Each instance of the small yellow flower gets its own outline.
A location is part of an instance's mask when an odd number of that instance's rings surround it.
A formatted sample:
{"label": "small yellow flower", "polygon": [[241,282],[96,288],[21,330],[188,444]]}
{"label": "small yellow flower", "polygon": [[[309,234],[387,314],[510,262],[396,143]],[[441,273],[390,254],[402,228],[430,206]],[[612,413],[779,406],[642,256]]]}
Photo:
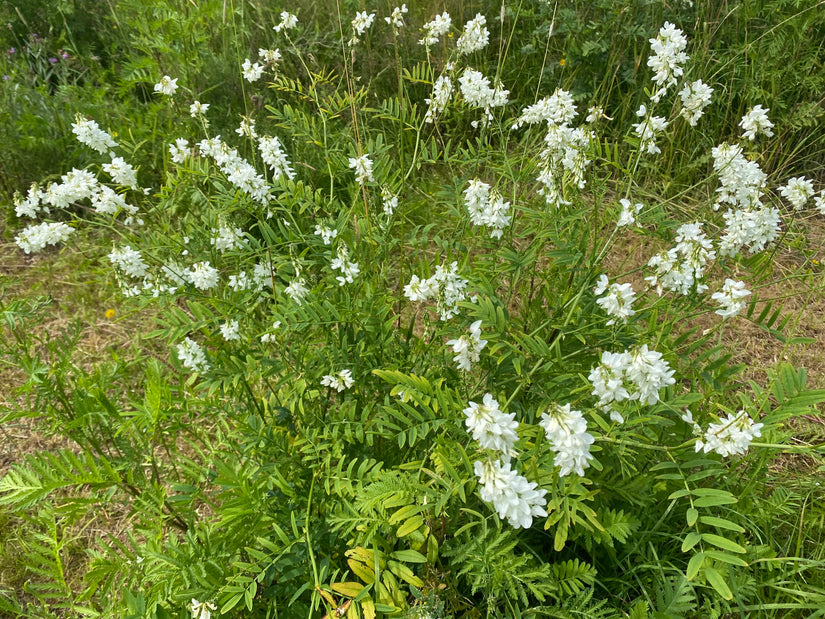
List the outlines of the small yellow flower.
{"label": "small yellow flower", "polygon": [[560,66],[565,66],[566,60],[564,57],[562,58],[561,58],[559,62]]}
{"label": "small yellow flower", "polygon": [[105,313],[105,318],[110,319],[114,318],[114,317],[116,313],[114,309],[107,309]]}

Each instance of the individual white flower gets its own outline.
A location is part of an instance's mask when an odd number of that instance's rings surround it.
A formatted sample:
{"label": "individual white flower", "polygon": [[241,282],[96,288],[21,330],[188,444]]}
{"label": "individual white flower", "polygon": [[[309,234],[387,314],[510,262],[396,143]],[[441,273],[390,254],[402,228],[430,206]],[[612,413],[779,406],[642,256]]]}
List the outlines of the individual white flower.
{"label": "individual white flower", "polygon": [[688,122],[691,126],[695,126],[703,114],[705,108],[711,103],[711,95],[715,90],[701,81],[703,80],[698,80],[694,82],[686,84],[680,92],[682,104],[681,114]]}
{"label": "individual white flower", "polygon": [[349,261],[349,253],[346,246],[340,245],[338,249],[336,258],[332,260],[331,267],[334,270],[341,270],[341,275],[336,277],[341,287],[346,283],[352,283],[360,272],[358,264]]}
{"label": "individual white flower", "polygon": [[713,451],[724,457],[737,454],[745,454],[754,438],[761,436],[762,423],[754,423],[753,419],[742,409],[736,415],[730,414],[718,423],[710,424],[705,432],[702,440],[697,440],[695,447],[696,452],[703,451],[707,453]]}
{"label": "individual white flower", "polygon": [[26,228],[15,237],[15,242],[26,254],[39,252],[48,245],[55,245],[64,242],[75,230],[63,222],[50,223],[45,222],[37,225],[32,225]]}
{"label": "individual white flower", "polygon": [[721,307],[715,313],[719,315],[724,319],[738,315],[748,304],[743,299],[752,293],[745,288],[745,283],[741,281],[737,281],[727,278],[721,291],[713,294],[711,298],[719,303]]}
{"label": "individual white flower", "polygon": [[405,3],[400,7],[395,7],[391,13],[390,17],[385,17],[384,19],[386,23],[392,26],[394,30],[399,29],[404,26],[404,16],[408,11]]}
{"label": "individual white flower", "polygon": [[440,36],[447,34],[450,30],[451,26],[451,16],[445,11],[440,15],[436,15],[431,21],[426,23],[422,28],[424,31],[424,36],[418,43],[428,47],[437,43]]}
{"label": "individual white flower", "polygon": [[251,83],[260,79],[263,74],[265,67],[261,65],[257,62],[253,63],[250,59],[247,58],[242,65],[242,72],[245,79]]}
{"label": "individual white flower", "polygon": [[437,79],[433,86],[433,92],[431,98],[424,99],[428,106],[424,119],[428,123],[433,123],[436,118],[446,109],[452,95],[453,89],[453,84],[449,77],[445,75],[441,75]]}
{"label": "individual white flower", "polygon": [[145,277],[148,269],[148,265],[143,260],[140,252],[127,245],[120,249],[114,249],[108,256],[112,264],[130,277],[137,278],[141,278]]}
{"label": "individual white flower", "polygon": [[778,188],[780,194],[791,203],[795,210],[801,210],[805,204],[814,194],[813,182],[803,176],[790,178],[785,185]]}
{"label": "individual white flower", "polygon": [[585,122],[590,123],[594,123],[603,118],[607,118],[604,114],[604,109],[599,106],[593,106],[588,109],[588,114],[585,119]]}
{"label": "individual white flower", "polygon": [[554,403],[549,411],[542,414],[540,425],[543,429],[554,453],[554,464],[560,467],[559,476],[562,477],[574,472],[581,477],[585,476],[584,469],[589,467],[589,462],[594,458],[590,452],[590,447],[594,442],[594,437],[587,432],[587,423],[579,410],[571,410],[570,403],[563,406]]}
{"label": "individual white flower", "polygon": [[[202,373],[209,369],[210,365],[203,350],[195,341],[188,337],[186,337],[183,342],[177,345],[178,357],[186,368],[190,369],[198,373]],[[214,610],[214,605],[211,609]]]}
{"label": "individual white flower", "polygon": [[488,45],[490,33],[485,26],[486,22],[486,18],[481,14],[477,14],[474,18],[465,24],[464,30],[457,42],[457,48],[460,54],[466,55],[482,49]]}
{"label": "individual white flower", "polygon": [[190,154],[189,141],[183,138],[177,138],[174,144],[170,144],[169,151],[173,162],[182,165]]}
{"label": "individual white flower", "polygon": [[259,138],[259,149],[263,161],[269,166],[273,173],[273,180],[276,181],[285,176],[289,181],[295,177],[295,173],[285,152],[279,139],[276,137],[263,136]]}
{"label": "individual white flower", "polygon": [[204,116],[208,110],[211,104],[206,103],[202,103],[196,100],[190,106],[189,110],[191,118],[196,118],[200,116]]}
{"label": "individual white flower", "polygon": [[825,215],[825,188],[814,198],[814,205],[820,214]]}
{"label": "individual white flower", "polygon": [[241,339],[239,331],[239,322],[236,320],[230,320],[220,324],[220,331],[223,338],[226,341],[240,340]]}
{"label": "individual white flower", "polygon": [[322,386],[327,386],[339,392],[341,392],[349,388],[354,384],[354,380],[352,377],[351,370],[345,369],[334,375],[327,375],[323,376],[321,383]]}
{"label": "individual white flower", "polygon": [[96,121],[83,118],[80,114],[77,114],[72,125],[72,131],[76,136],[78,141],[102,154],[106,154],[117,145],[111,135],[101,129]]}
{"label": "individual white flower", "polygon": [[324,226],[317,224],[315,228],[314,235],[320,235],[322,239],[324,245],[330,245],[333,239],[337,237],[338,233],[336,229]]}
{"label": "individual white flower", "polygon": [[355,158],[349,158],[349,167],[355,171],[356,175],[356,179],[358,183],[363,185],[365,181],[375,182],[372,169],[373,163],[367,154],[365,154]]}
{"label": "individual white flower", "polygon": [[480,329],[482,321],[478,320],[470,325],[470,335],[463,335],[458,339],[449,340],[446,345],[451,346],[456,354],[453,360],[457,363],[458,368],[464,371],[470,371],[473,363],[477,363],[480,358],[480,351],[487,345],[487,340],[481,339],[481,331]]}
{"label": "individual white flower", "polygon": [[211,611],[216,610],[216,606],[213,603],[201,602],[193,598],[191,601],[190,608],[192,615],[192,619],[211,619]]}
{"label": "individual white flower", "polygon": [[277,32],[293,29],[297,27],[298,21],[297,16],[288,12],[289,11],[284,11],[280,13],[281,22],[272,28]]}
{"label": "individual white flower", "polygon": [[489,461],[485,462],[477,461],[474,464],[474,471],[481,484],[480,497],[486,502],[492,503],[499,517],[515,528],[529,528],[532,524],[533,517],[544,517],[548,514],[544,508],[546,504],[544,497],[546,491],[542,489],[537,489],[537,484],[517,474],[511,467],[510,462]]}
{"label": "individual white flower", "polygon": [[646,64],[654,70],[653,82],[659,87],[651,98],[652,103],[658,102],[670,86],[676,85],[678,79],[683,73],[683,64],[690,58],[684,51],[687,44],[687,40],[682,31],[669,22],[665,22],[656,38],[650,40],[652,54]]}
{"label": "individual white flower", "polygon": [[482,405],[471,401],[468,407],[463,412],[466,417],[465,422],[468,431],[482,449],[489,449],[499,452],[505,462],[514,454],[513,448],[518,438],[517,432],[518,422],[514,420],[515,413],[504,414],[498,407],[498,402],[488,393],[484,395]]}
{"label": "individual white flower", "polygon": [[217,269],[213,267],[212,267],[208,261],[195,263],[191,268],[191,271],[187,273],[187,278],[198,290],[208,290],[217,286],[219,282],[219,273]]}
{"label": "individual white flower", "polygon": [[635,312],[631,307],[636,297],[631,284],[627,283],[620,285],[616,283],[610,284],[606,275],[601,275],[599,282],[594,291],[598,295],[605,294],[596,300],[597,305],[603,308],[609,316],[615,317],[608,321],[605,325],[611,325],[619,321],[626,324],[628,318],[634,316]]}
{"label": "individual white flower", "polygon": [[167,96],[173,96],[178,89],[177,82],[177,78],[173,79],[166,75],[161,78],[159,83],[155,84],[154,91]]}
{"label": "individual white flower", "polygon": [[269,66],[273,66],[278,64],[282,59],[282,57],[279,49],[267,49],[259,48],[259,57]]}
{"label": "individual white flower", "polygon": [[772,129],[774,124],[768,118],[767,113],[771,110],[762,108],[761,104],[753,107],[742,118],[739,125],[743,130],[743,137],[752,141],[761,133],[768,137],[774,136]]}
{"label": "individual white flower", "polygon": [[112,159],[111,163],[102,165],[103,170],[109,174],[115,183],[135,189],[138,188],[137,183],[136,172],[134,168],[121,157],[116,157]]}
{"label": "individual white flower", "polygon": [[619,200],[623,209],[617,222],[617,227],[633,226],[636,222],[635,215],[640,212],[643,206],[640,202],[632,206],[630,200],[623,198]]}

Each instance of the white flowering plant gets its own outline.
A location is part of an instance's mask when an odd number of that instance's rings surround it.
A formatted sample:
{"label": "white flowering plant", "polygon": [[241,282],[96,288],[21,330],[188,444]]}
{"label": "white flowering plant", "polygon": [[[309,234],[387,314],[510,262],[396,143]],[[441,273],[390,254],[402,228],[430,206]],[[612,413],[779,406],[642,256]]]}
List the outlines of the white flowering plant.
{"label": "white flowering plant", "polygon": [[[173,128],[158,147],[164,162],[158,186],[143,188],[145,173],[113,134],[93,120],[78,115],[71,130],[82,144],[109,162],[70,170],[35,186],[9,206],[22,223],[14,241],[21,256],[81,249],[75,239],[91,227],[112,238],[101,258],[129,309],[156,316],[150,342],[134,362],[140,385],[115,396],[104,372],[86,373],[67,357],[54,373],[38,362],[21,325],[36,318],[33,309],[7,321],[16,338],[3,350],[19,359],[46,415],[85,450],[31,458],[0,478],[0,503],[21,510],[62,500],[57,488],[102,489],[98,504],[128,512],[130,527],[91,548],[87,582],[74,598],[93,601],[97,613],[171,616],[251,615],[418,616],[425,605],[447,616],[525,616],[546,607],[566,616],[718,616],[757,606],[772,585],[761,566],[784,552],[765,511],[773,496],[755,489],[774,454],[816,451],[789,444],[785,424],[814,411],[825,391],[808,389],[805,372],[782,363],[757,382],[724,346],[738,325],[751,324],[784,342],[793,342],[792,322],[759,295],[770,263],[800,216],[818,217],[820,182],[771,168],[754,146],[772,137],[767,108],[753,107],[737,135],[707,137],[702,178],[687,188],[639,184],[655,171],[665,175],[676,132],[698,131],[721,86],[690,64],[691,37],[668,21],[649,40],[650,54],[637,60],[650,82],[622,128],[603,129],[613,114],[608,104],[546,82],[528,100],[481,61],[503,46],[496,16],[478,14],[463,25],[443,12],[423,20],[403,7],[360,10],[341,22],[342,57],[332,74],[296,43],[304,22],[284,9],[273,14],[272,41],[236,65],[238,84],[260,98],[221,135],[210,122],[220,108],[181,75],[158,81],[156,114]],[[384,33],[395,45],[397,90],[373,92],[363,42]],[[795,579],[798,595],[819,595]]]}

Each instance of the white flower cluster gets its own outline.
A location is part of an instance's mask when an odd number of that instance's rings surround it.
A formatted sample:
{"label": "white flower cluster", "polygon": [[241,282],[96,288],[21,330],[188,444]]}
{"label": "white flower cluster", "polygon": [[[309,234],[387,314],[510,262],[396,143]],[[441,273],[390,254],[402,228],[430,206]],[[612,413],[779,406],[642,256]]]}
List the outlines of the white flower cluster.
{"label": "white flower cluster", "polygon": [[766,113],[771,110],[762,108],[761,104],[753,107],[742,118],[739,125],[743,130],[743,137],[753,142],[760,133],[768,137],[773,137],[773,124],[769,119]]}
{"label": "white flower cluster", "polygon": [[128,163],[121,157],[114,157],[110,163],[102,165],[103,170],[108,173],[114,182],[120,185],[128,187],[134,190],[138,189],[136,172],[132,165]]}
{"label": "white flower cluster", "polygon": [[55,245],[64,242],[75,230],[66,224],[61,222],[50,223],[46,222],[36,225],[32,225],[26,228],[15,237],[15,242],[26,254],[39,252],[48,245]]}
{"label": "white flower cluster", "polygon": [[222,224],[218,230],[212,229],[213,236],[210,239],[210,244],[214,246],[221,254],[228,250],[240,249],[243,244],[243,231],[239,228],[231,228]]}
{"label": "white flower cluster", "polygon": [[658,154],[662,152],[656,143],[656,139],[659,134],[666,129],[669,123],[665,118],[657,116],[649,116],[646,106],[642,105],[636,113],[640,117],[645,117],[640,123],[633,123],[633,128],[640,141],[640,149],[646,150],[648,154]]}
{"label": "white flower cluster", "polygon": [[[510,91],[502,89],[502,84],[498,83],[495,88],[491,88],[489,79],[480,72],[467,68],[459,79],[460,90],[466,103],[472,107],[483,108],[485,117],[483,124],[493,119],[491,108],[503,106],[507,104]],[[475,121],[471,124],[476,128],[479,122]]]}
{"label": "white flower cluster", "polygon": [[401,5],[403,6],[394,8],[390,16],[384,18],[385,22],[393,27],[394,30],[398,30],[404,26],[404,15],[408,13],[408,10],[405,3]]}
{"label": "white flower cluster", "polygon": [[388,187],[384,186],[381,190],[382,207],[383,213],[389,217],[393,215],[398,205],[398,196],[393,194]]}
{"label": "white flower cluster", "polygon": [[743,247],[748,247],[750,254],[758,253],[763,250],[780,235],[780,217],[778,209],[767,207],[756,210],[729,210],[722,215],[727,224],[723,235],[720,239],[719,252],[721,256],[733,256],[740,252]]}
{"label": "white flower cluster", "polygon": [[247,58],[242,65],[242,73],[244,78],[251,83],[257,81],[262,77],[265,67],[257,62],[253,62]]}
{"label": "white flower cluster", "polygon": [[147,274],[148,266],[144,261],[140,252],[127,245],[120,249],[115,249],[107,256],[115,267],[124,272],[127,276],[135,278],[142,278]]}
{"label": "white flower cluster", "polygon": [[240,340],[241,338],[239,330],[239,322],[236,320],[230,320],[220,324],[220,331],[222,336],[225,341],[233,341]]}
{"label": "white flower cluster", "polygon": [[517,432],[518,422],[514,420],[515,413],[504,414],[499,408],[498,402],[488,393],[484,395],[482,405],[469,401],[469,407],[463,410],[467,430],[482,449],[497,451],[504,461],[508,461],[514,454],[513,448],[518,438]]}
{"label": "white flower cluster", "polygon": [[183,363],[185,367],[199,373],[203,373],[209,369],[210,365],[203,350],[195,341],[188,337],[186,337],[183,342],[177,345],[178,357]]}
{"label": "white flower cluster", "polygon": [[359,184],[363,185],[366,181],[375,182],[375,179],[373,175],[373,163],[367,154],[365,154],[358,157],[348,159],[349,167],[355,171],[356,175],[356,179]]}
{"label": "white flower cluster", "polygon": [[329,387],[336,390],[337,392],[341,392],[351,387],[354,383],[352,376],[351,370],[345,369],[334,375],[326,375],[322,377],[321,385]]}
{"label": "white flower cluster", "polygon": [[375,17],[375,13],[368,14],[365,10],[360,12],[356,12],[356,16],[351,23],[353,31],[353,35],[348,44],[352,46],[358,43],[359,39],[373,24]]}
{"label": "white flower cluster", "polygon": [[594,437],[587,432],[587,422],[582,415],[581,411],[571,409],[569,404],[562,406],[554,404],[548,412],[542,414],[540,425],[543,429],[554,453],[554,464],[560,467],[559,476],[566,476],[573,472],[580,476],[584,476],[584,468],[589,468],[589,461],[594,458],[590,452],[590,447],[594,442]]}
{"label": "white flower cluster", "polygon": [[251,139],[255,139],[258,137],[255,128],[255,120],[250,117],[242,116],[240,125],[235,131],[239,136],[243,137],[247,137]]}
{"label": "white flower cluster", "polygon": [[437,310],[442,321],[448,320],[458,313],[458,303],[466,298],[465,290],[469,282],[458,275],[458,262],[453,262],[448,271],[441,265],[436,266],[436,273],[428,279],[422,281],[418,276],[413,275],[409,284],[404,287],[404,295],[414,302],[427,300],[434,297],[437,299]]}
{"label": "white flower cluster", "polygon": [[711,96],[714,91],[713,88],[703,83],[701,79],[694,82],[685,84],[680,93],[682,104],[681,114],[688,122],[691,126],[695,126],[703,114],[705,108],[711,103]]}
{"label": "white flower cluster", "polygon": [[814,204],[816,208],[820,214],[825,215],[825,188],[814,198]]}
{"label": "white flower cluster", "polygon": [[648,349],[647,344],[629,351],[618,353],[603,352],[600,365],[590,371],[589,380],[593,386],[592,394],[599,398],[598,406],[615,421],[622,424],[623,420],[621,415],[613,409],[613,404],[625,401],[637,401],[651,405],[656,404],[659,400],[659,389],[675,383],[674,373],[660,353]]}
{"label": "white flower cluster", "polygon": [[719,315],[724,319],[736,316],[746,307],[747,303],[744,299],[752,293],[745,288],[745,283],[741,281],[737,281],[727,278],[721,292],[715,293],[710,297],[722,307],[714,312]]}
{"label": "white flower cluster", "polygon": [[338,233],[337,229],[331,228],[318,224],[317,224],[315,228],[314,235],[320,235],[324,245],[330,245],[333,239],[337,237]]}
{"label": "white flower cluster", "polygon": [[481,325],[482,321],[478,320],[471,324],[469,336],[464,334],[458,339],[450,340],[446,342],[446,346],[452,346],[453,352],[457,354],[453,359],[456,363],[459,369],[466,371],[470,371],[473,363],[477,363],[480,358],[480,351],[487,345],[487,340],[481,339]]}
{"label": "white flower cluster", "polygon": [[635,215],[639,213],[643,207],[642,203],[631,204],[630,200],[623,198],[619,200],[622,207],[622,211],[617,222],[617,227],[625,227],[634,225],[636,221]]}
{"label": "white flower cluster", "polygon": [[296,304],[300,306],[309,292],[309,289],[307,288],[305,279],[300,276],[300,270],[296,269],[296,276],[284,290],[285,295],[286,294],[296,302]]}
{"label": "white flower cluster", "polygon": [[567,91],[558,88],[551,97],[545,97],[534,104],[524,108],[520,117],[513,123],[512,128],[517,129],[527,124],[547,123],[549,125],[559,125],[570,123],[577,114],[573,96]]}
{"label": "white flower cluster", "polygon": [[569,203],[562,199],[560,180],[566,172],[572,176],[572,180],[580,189],[585,187],[586,182],[584,177],[585,171],[590,162],[587,156],[587,152],[594,135],[592,131],[581,127],[574,129],[565,122],[561,124],[556,124],[548,121],[548,128],[544,139],[545,143],[545,148],[539,156],[543,164],[537,180],[544,186],[539,191],[539,195],[544,195],[548,205],[558,207]]}
{"label": "white flower cluster", "polygon": [[504,201],[502,197],[494,192],[490,197],[490,185],[476,179],[471,181],[464,192],[465,204],[469,213],[471,222],[475,225],[492,227],[491,238],[501,238],[504,228],[510,224],[511,220],[509,213],[510,203]]}
{"label": "white flower cluster", "polygon": [[273,173],[273,180],[277,181],[284,176],[289,180],[293,179],[295,175],[294,171],[278,137],[263,136],[259,138],[259,149],[264,163],[268,165]]}
{"label": "white flower cluster", "polygon": [[228,181],[260,203],[266,205],[269,200],[269,188],[265,179],[257,173],[254,167],[241,157],[238,152],[221,141],[220,136],[209,139],[204,139],[198,144],[201,155],[212,157],[221,170],[227,177]]}
{"label": "white flower cluster", "polygon": [[509,461],[503,464],[499,461],[475,461],[474,466],[474,471],[482,485],[479,494],[483,501],[492,503],[500,518],[507,521],[514,528],[529,528],[532,524],[533,517],[546,517],[547,513],[544,507],[546,505],[545,490],[537,488],[537,484],[529,481],[512,469]]}
{"label": "white flower cluster", "polygon": [[420,45],[429,46],[438,42],[440,36],[447,34],[450,30],[451,26],[451,17],[445,10],[441,15],[437,15],[429,22],[425,23],[423,27],[424,33],[424,37],[419,42]]}
{"label": "white flower cluster", "polygon": [[749,161],[743,154],[741,146],[724,143],[712,148],[712,156],[714,160],[714,170],[718,173],[721,186],[716,191],[719,195],[714,206],[715,211],[723,202],[736,207],[746,209],[762,206],[761,197],[765,187],[767,176],[755,161]]}
{"label": "white flower cluster", "polygon": [[210,265],[209,261],[195,263],[191,268],[191,271],[185,271],[183,275],[187,281],[193,284],[198,290],[208,290],[217,287],[219,280],[219,274],[218,270]]}
{"label": "white flower cluster", "polygon": [[812,181],[803,176],[790,178],[785,185],[778,188],[779,193],[787,200],[791,203],[795,210],[801,210],[809,199],[814,195],[814,189]]}
{"label": "white flower cluster", "polygon": [[754,438],[761,436],[762,423],[754,423],[753,419],[742,409],[736,415],[730,414],[718,423],[709,425],[704,434],[703,440],[697,440],[695,447],[696,452],[703,451],[707,453],[713,451],[724,457],[737,454],[745,454]]}
{"label": "white flower cluster", "polygon": [[457,42],[457,49],[460,54],[466,55],[482,49],[488,45],[490,34],[486,27],[486,19],[482,14],[477,14],[474,18],[465,24],[464,30]]}
{"label": "white flower cluster", "polygon": [[331,265],[332,270],[341,270],[341,275],[336,277],[341,287],[346,283],[352,283],[360,272],[358,264],[350,261],[347,246],[341,245],[338,249],[336,258],[332,260]]}
{"label": "white flower cluster", "polygon": [[676,85],[678,77],[683,75],[683,64],[690,58],[685,52],[687,40],[682,31],[669,22],[665,22],[655,39],[650,39],[652,53],[647,62],[647,66],[651,67],[655,73],[653,81],[659,89],[651,96],[651,101],[658,102],[670,86]]}
{"label": "white flower cluster", "polygon": [[282,11],[280,14],[280,23],[273,27],[273,31],[279,32],[291,29],[297,28],[298,21],[297,16],[286,11]]}
{"label": "white flower cluster", "polygon": [[628,318],[634,316],[635,312],[631,307],[636,298],[636,296],[630,283],[620,284],[615,283],[610,284],[606,275],[601,275],[598,283],[594,290],[595,295],[602,295],[595,302],[606,311],[608,315],[614,317],[605,324],[609,326],[615,324],[617,320],[626,323]]}
{"label": "white flower cluster", "polygon": [[160,94],[172,97],[178,89],[177,80],[178,78],[173,79],[166,75],[164,75],[159,82],[154,85],[154,92],[160,93]]}
{"label": "white flower cluster", "polygon": [[699,282],[703,275],[708,263],[716,258],[716,253],[712,247],[712,243],[702,230],[702,224],[698,222],[683,224],[677,231],[676,241],[677,245],[666,252],[655,255],[648,261],[647,266],[655,269],[655,273],[644,279],[657,288],[657,292],[660,296],[664,289],[685,295],[689,295],[695,284],[697,294],[706,291],[707,286]]}
{"label": "white flower cluster", "polygon": [[110,134],[100,128],[96,121],[84,119],[80,114],[76,114],[76,121],[72,125],[72,131],[76,136],[78,141],[102,154],[107,154],[110,150],[118,145]]}
{"label": "white flower cluster", "polygon": [[428,123],[433,123],[436,118],[446,109],[452,95],[453,89],[453,84],[450,78],[445,75],[441,75],[437,79],[433,86],[433,92],[431,98],[424,99],[428,106],[424,119]]}
{"label": "white flower cluster", "polygon": [[279,49],[267,49],[259,48],[259,58],[265,62],[267,66],[272,67],[276,66],[282,59],[282,57]]}
{"label": "white flower cluster", "polygon": [[177,138],[174,143],[169,145],[169,150],[171,157],[173,163],[183,164],[190,155],[189,141],[183,138]]}
{"label": "white flower cluster", "polygon": [[43,204],[46,196],[45,192],[39,189],[37,185],[33,184],[29,189],[25,199],[17,193],[14,199],[15,213],[18,218],[26,217],[35,218],[41,213],[50,213],[50,209],[47,204]]}

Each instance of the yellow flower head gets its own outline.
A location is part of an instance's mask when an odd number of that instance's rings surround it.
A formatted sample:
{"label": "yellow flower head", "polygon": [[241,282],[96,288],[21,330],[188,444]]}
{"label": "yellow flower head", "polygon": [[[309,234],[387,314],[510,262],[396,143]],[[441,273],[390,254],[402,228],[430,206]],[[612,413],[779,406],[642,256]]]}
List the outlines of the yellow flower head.
{"label": "yellow flower head", "polygon": [[107,309],[105,313],[105,318],[110,319],[114,318],[114,317],[116,313],[114,309]]}

